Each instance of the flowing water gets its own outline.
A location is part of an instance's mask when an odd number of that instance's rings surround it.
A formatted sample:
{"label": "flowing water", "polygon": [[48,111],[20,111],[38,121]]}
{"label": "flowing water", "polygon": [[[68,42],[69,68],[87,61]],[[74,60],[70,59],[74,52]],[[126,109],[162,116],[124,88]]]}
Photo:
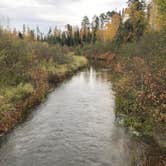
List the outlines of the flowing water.
{"label": "flowing water", "polygon": [[10,133],[3,137],[0,148],[0,166],[129,166],[135,165],[141,150],[142,152],[144,146],[130,136],[125,130],[125,129],[116,125],[114,112],[115,104],[114,92],[112,90],[112,86],[108,78],[107,72],[96,71],[92,68],[83,71],[77,74],[57,87],[48,97],[47,101],[36,108],[36,110],[32,111],[25,122],[19,125]]}

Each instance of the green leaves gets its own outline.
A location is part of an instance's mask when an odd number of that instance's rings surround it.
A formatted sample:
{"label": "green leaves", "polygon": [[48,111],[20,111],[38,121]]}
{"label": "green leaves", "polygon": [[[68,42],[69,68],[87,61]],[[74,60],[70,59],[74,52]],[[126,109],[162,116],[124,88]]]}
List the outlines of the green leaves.
{"label": "green leaves", "polygon": [[4,92],[4,97],[6,98],[11,102],[15,102],[19,100],[29,96],[29,95],[33,93],[34,89],[32,85],[30,83],[22,84],[22,83],[18,85],[15,87],[8,88],[10,87],[8,87]]}
{"label": "green leaves", "polygon": [[166,1],[164,0],[157,0],[159,10],[162,15],[166,16]]}

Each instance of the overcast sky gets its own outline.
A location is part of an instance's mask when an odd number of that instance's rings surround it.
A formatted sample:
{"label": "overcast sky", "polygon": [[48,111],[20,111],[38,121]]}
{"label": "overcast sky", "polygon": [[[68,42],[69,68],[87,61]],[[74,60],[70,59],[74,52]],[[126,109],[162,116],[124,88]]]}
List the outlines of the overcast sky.
{"label": "overcast sky", "polygon": [[[45,31],[46,32],[49,26],[55,26],[62,27],[68,23],[74,25],[80,25],[81,20],[83,16],[87,15],[90,18],[96,14],[98,15],[103,12],[112,11],[110,10],[115,10],[119,11],[121,9],[126,6],[126,1],[128,0],[0,0],[0,24],[8,24],[8,22],[9,22],[10,27],[15,27],[21,29],[23,24],[29,25],[31,27],[35,27],[36,25],[40,26],[41,30]],[[9,17],[9,21],[8,20]]]}

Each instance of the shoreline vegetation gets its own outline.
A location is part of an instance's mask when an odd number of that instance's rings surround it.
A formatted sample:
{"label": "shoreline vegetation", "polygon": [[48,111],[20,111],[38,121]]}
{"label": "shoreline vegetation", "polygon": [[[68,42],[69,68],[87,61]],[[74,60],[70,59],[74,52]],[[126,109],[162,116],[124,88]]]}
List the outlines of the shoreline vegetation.
{"label": "shoreline vegetation", "polygon": [[100,42],[93,45],[88,45],[83,48],[76,51],[76,53],[84,54],[87,58],[98,61],[97,63],[101,63],[102,67],[107,68],[110,74],[110,79],[113,83],[113,87],[115,92],[116,100],[116,108],[115,113],[118,119],[118,123],[128,128],[134,135],[144,137],[148,137],[155,140],[164,151],[166,147],[165,137],[166,139],[166,128],[165,124],[166,120],[165,107],[166,96],[165,92],[166,92],[166,51],[166,38],[165,31],[161,32],[151,33],[145,35],[138,41],[130,43],[124,43],[118,47],[114,47],[114,42],[100,43]]}
{"label": "shoreline vegetation", "polygon": [[[154,138],[162,148],[166,149],[166,140],[165,142],[166,134],[166,84],[166,43],[166,3],[162,0],[153,0],[149,5],[145,1],[135,0],[128,0],[128,7],[121,12],[123,13],[112,12],[111,15],[112,20],[102,29],[99,28],[96,32],[96,39],[95,43],[87,43],[81,48],[76,48],[76,54],[84,54],[89,59],[104,61],[103,67],[108,68],[111,73],[110,78],[113,81],[116,98],[116,115],[118,116],[119,122],[132,131],[138,136]],[[108,13],[104,14],[104,18],[108,19]]]}
{"label": "shoreline vegetation", "polygon": [[80,69],[86,66],[88,62],[86,58],[82,56],[77,56],[70,52],[67,48],[59,46],[52,46],[48,44],[43,42],[33,41],[29,41],[13,38],[11,38],[8,34],[1,31],[0,34],[1,41],[0,42],[0,100],[0,134],[6,133],[12,129],[17,123],[21,121],[26,112],[31,108],[40,104],[45,98],[48,94],[49,90],[69,76],[73,74]]}

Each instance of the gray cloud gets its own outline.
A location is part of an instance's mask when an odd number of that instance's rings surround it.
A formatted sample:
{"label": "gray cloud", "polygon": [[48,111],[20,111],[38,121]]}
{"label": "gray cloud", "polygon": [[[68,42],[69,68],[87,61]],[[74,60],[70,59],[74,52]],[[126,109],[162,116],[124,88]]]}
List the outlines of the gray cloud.
{"label": "gray cloud", "polygon": [[44,4],[56,5],[63,4],[63,5],[75,2],[79,2],[82,0],[35,0],[38,2]]}
{"label": "gray cloud", "polygon": [[[46,30],[50,26],[54,26],[56,25],[61,27],[68,23],[75,25],[80,25],[81,20],[84,15],[88,15],[91,19],[93,15],[108,11],[109,10],[113,10],[117,9],[118,10],[125,6],[125,4],[126,0],[71,0],[6,0],[4,1],[0,1],[0,16],[10,17],[9,18],[11,27],[15,27],[20,28],[22,27],[22,24],[28,24],[33,27],[36,25],[40,25],[42,29]],[[2,22],[0,19],[0,23]]]}

